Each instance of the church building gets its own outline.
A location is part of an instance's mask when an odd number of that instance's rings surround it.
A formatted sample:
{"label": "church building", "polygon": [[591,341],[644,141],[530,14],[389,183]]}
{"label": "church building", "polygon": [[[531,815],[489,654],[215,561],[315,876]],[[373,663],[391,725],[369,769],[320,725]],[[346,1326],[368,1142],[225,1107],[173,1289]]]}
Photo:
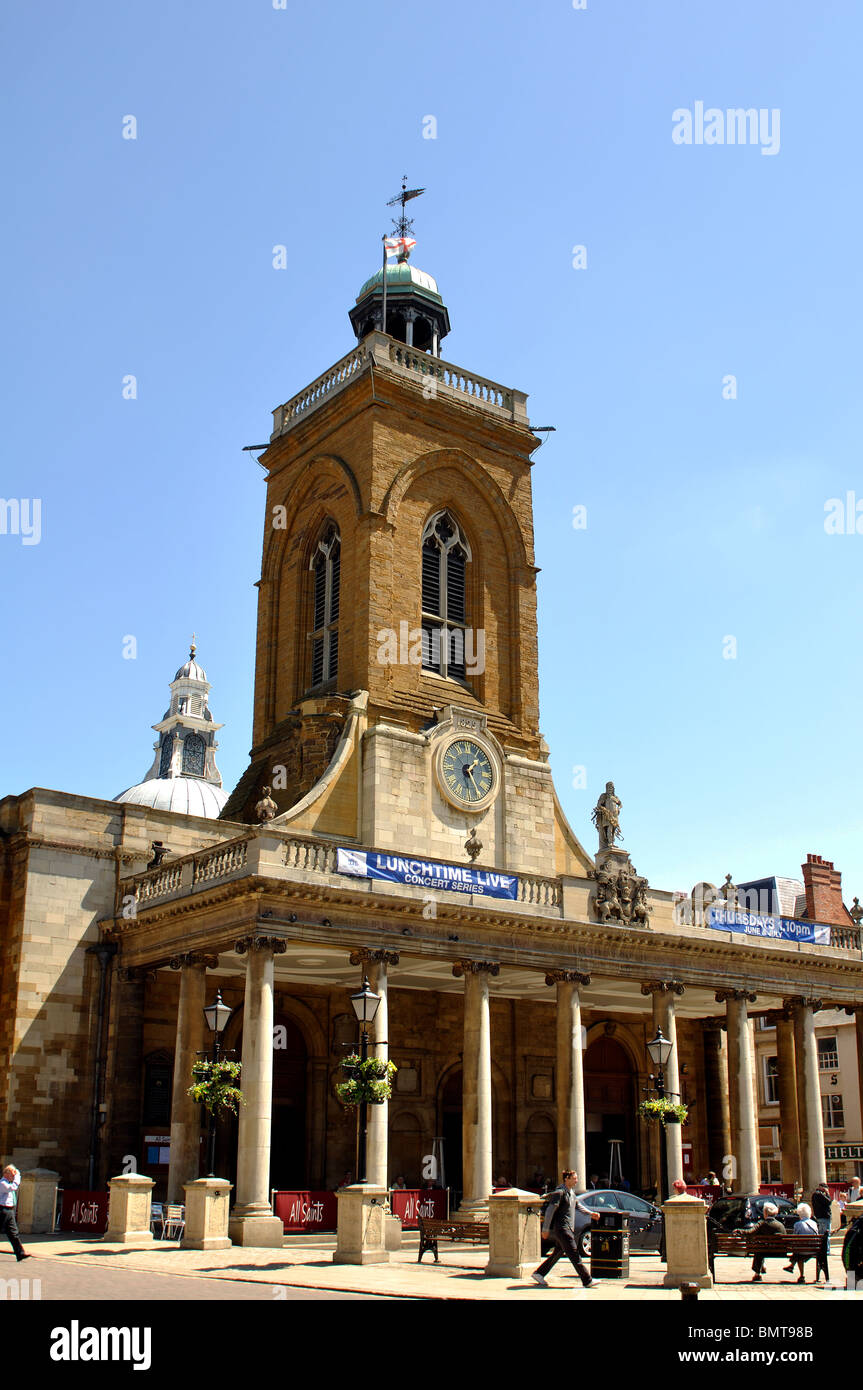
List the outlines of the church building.
{"label": "church building", "polygon": [[[861,927],[835,899],[825,919],[748,913],[733,884],[683,905],[640,872],[620,844],[625,787],[609,783],[594,812],[599,844],[586,848],[561,811],[540,726],[532,476],[539,436],[530,427],[527,396],[442,357],[450,316],[436,282],[402,253],[363,285],[348,316],[356,342],[342,358],[276,409],[266,451],[266,520],[259,586],[252,746],[248,767],[229,795],[221,786],[208,681],[194,648],[175,676],[145,780],[107,801],[36,788],[0,801],[0,1153],[21,1167],[55,1168],[69,1187],[98,1188],[132,1160],[171,1201],[204,1169],[202,1112],[187,1096],[194,1057],[210,1045],[202,1010],[219,991],[232,1012],[223,1042],[242,1062],[243,1108],[218,1128],[216,1171],[234,1183],[231,1235],[236,1244],[278,1244],[272,1189],[332,1189],[355,1164],[356,1116],[337,1099],[342,1060],[358,1039],[349,998],[366,976],[380,999],[373,1046],[397,1064],[391,1101],[371,1108],[368,1179],[416,1186],[433,1171],[465,1213],[482,1214],[496,1179],[527,1186],[535,1171],[606,1175],[614,1152],[633,1192],[714,1170],[743,1192],[758,1191],[761,1173],[756,1018],[779,1030],[775,1120],[782,1133],[777,1175],[810,1188],[827,1175],[816,1029],[820,1010],[843,1010],[863,1040]],[[637,1117],[655,1071],[646,1046],[659,1028],[671,1044],[664,1089],[687,1105],[686,1124],[668,1125],[667,1175],[661,1165],[660,1128]]]}

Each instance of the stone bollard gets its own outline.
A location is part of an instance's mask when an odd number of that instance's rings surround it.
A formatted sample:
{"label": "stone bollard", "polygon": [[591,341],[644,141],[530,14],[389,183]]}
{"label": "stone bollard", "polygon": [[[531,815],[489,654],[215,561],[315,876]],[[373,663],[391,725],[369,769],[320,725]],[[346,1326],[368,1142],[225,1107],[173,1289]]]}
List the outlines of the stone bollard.
{"label": "stone bollard", "polygon": [[333,1255],[333,1263],[362,1265],[389,1262],[390,1253],[386,1246],[387,1189],[383,1186],[366,1183],[353,1185],[338,1192],[337,1247]]}
{"label": "stone bollard", "polygon": [[152,1244],[154,1239],[150,1224],[152,1190],[155,1185],[154,1180],[144,1175],[137,1173],[122,1175],[109,1180],[109,1209],[107,1230],[101,1239],[107,1243],[114,1243],[131,1246],[147,1246]]}
{"label": "stone bollard", "polygon": [[666,1270],[662,1286],[679,1288],[684,1283],[697,1284],[699,1288],[713,1288],[713,1281],[709,1269],[706,1220],[707,1204],[700,1199],[684,1193],[670,1198],[662,1206],[665,1225]]}
{"label": "stone bollard", "polygon": [[541,1235],[541,1198],[535,1193],[511,1187],[489,1197],[489,1256],[484,1275],[521,1279],[526,1279],[541,1261],[540,1239]]}
{"label": "stone bollard", "polygon": [[231,1183],[224,1179],[206,1177],[184,1185],[185,1203],[185,1225],[180,1244],[181,1248],[206,1251],[232,1248],[232,1243],[228,1236]]}
{"label": "stone bollard", "polygon": [[37,1168],[23,1174],[18,1192],[17,1215],[17,1223],[21,1234],[39,1234],[52,1232],[54,1228],[57,1192],[60,1175],[52,1170]]}
{"label": "stone bollard", "polygon": [[388,1215],[384,1217],[385,1237],[385,1246],[388,1251],[397,1251],[401,1249],[402,1239],[402,1225],[401,1220],[396,1216],[392,1215]]}

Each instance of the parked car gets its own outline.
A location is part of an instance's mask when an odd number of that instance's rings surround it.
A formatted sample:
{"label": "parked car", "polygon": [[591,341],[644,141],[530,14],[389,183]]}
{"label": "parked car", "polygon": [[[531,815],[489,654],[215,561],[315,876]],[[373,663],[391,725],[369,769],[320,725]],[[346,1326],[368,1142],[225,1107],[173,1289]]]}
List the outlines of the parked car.
{"label": "parked car", "polygon": [[763,1219],[763,1208],[766,1203],[773,1203],[778,1209],[778,1217],[791,1233],[798,1218],[795,1204],[786,1198],[767,1194],[744,1194],[720,1198],[709,1207],[707,1213],[708,1226],[721,1233],[750,1229]]}
{"label": "parked car", "polygon": [[[597,1189],[577,1194],[577,1200],[590,1209],[602,1211],[610,1210],[627,1212],[629,1219],[627,1224],[630,1235],[630,1251],[659,1251],[661,1245],[663,1218],[661,1210],[650,1202],[629,1192],[609,1189]],[[583,1258],[590,1254],[590,1228],[586,1228],[580,1235],[579,1242]]]}

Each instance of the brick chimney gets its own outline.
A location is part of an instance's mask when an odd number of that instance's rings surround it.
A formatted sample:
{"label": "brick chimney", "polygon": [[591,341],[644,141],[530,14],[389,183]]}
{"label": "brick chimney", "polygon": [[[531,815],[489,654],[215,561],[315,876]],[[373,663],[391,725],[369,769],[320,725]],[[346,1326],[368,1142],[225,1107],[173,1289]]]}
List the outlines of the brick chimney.
{"label": "brick chimney", "polygon": [[854,925],[843,903],[841,887],[841,873],[835,870],[833,863],[813,854],[808,854],[806,863],[801,866],[805,890],[807,919],[833,925]]}

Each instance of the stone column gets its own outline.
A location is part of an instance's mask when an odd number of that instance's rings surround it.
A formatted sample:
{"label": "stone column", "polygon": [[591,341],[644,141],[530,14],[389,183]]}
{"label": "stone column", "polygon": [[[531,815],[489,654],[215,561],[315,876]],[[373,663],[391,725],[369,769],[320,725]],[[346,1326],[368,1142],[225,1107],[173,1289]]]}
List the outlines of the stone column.
{"label": "stone column", "polygon": [[780,1173],[782,1183],[802,1185],[801,1151],[799,1127],[794,1029],[790,1010],[771,1011],[768,1016],[769,1022],[775,1022],[777,1050],[777,1086],[779,1105],[781,1162]]}
{"label": "stone column", "polygon": [[556,1078],[557,1100],[557,1172],[554,1176],[558,1181],[565,1168],[576,1171],[582,1188],[589,1177],[586,1170],[586,1129],[583,1066],[584,1057],[579,986],[590,985],[590,975],[568,970],[553,970],[546,975],[546,986],[556,985],[556,1005],[557,1057]]}
{"label": "stone column", "polygon": [[[398,953],[363,948],[350,955],[351,965],[362,965],[366,971],[371,989],[381,997],[373,1025],[375,1041],[370,1048],[370,1054],[383,1061],[388,1061],[388,989],[387,966],[398,964]],[[368,1120],[366,1162],[366,1183],[388,1189],[388,1101],[382,1104],[373,1104],[368,1107]]]}
{"label": "stone column", "polygon": [[706,1118],[708,1153],[708,1169],[712,1169],[721,1180],[726,1160],[732,1151],[731,1144],[728,1063],[726,1036],[718,1019],[711,1018],[704,1021],[704,1053]]}
{"label": "stone column", "polygon": [[[654,1032],[659,1027],[671,1043],[672,1047],[664,1071],[665,1094],[676,1103],[681,1100],[674,997],[684,994],[684,986],[679,981],[651,981],[641,986],[642,995],[652,996]],[[671,1124],[664,1127],[660,1126],[660,1143],[664,1142],[666,1146],[669,1191],[675,1180],[683,1180],[682,1137],[682,1127],[678,1124]],[[660,1192],[659,1197],[660,1203],[670,1195]]]}
{"label": "stone column", "polygon": [[171,968],[180,971],[180,983],[175,1048],[171,1116],[170,1158],[167,1197],[169,1203],[182,1203],[184,1185],[198,1179],[200,1158],[201,1128],[201,1106],[192,1101],[187,1092],[192,1082],[192,1066],[204,1049],[206,973],[207,964],[217,965],[217,957],[204,958],[193,952],[171,960]]}
{"label": "stone column", "polygon": [[731,1151],[734,1161],[733,1187],[736,1193],[757,1193],[760,1185],[760,1166],[756,1120],[754,1075],[747,1006],[747,1002],[755,1002],[757,996],[750,991],[734,989],[720,989],[715,996],[717,1002],[726,1002],[731,1132]]}
{"label": "stone column", "polygon": [[855,1018],[856,1053],[861,1123],[863,1121],[863,1005],[854,1005],[846,1008],[845,1012]]}
{"label": "stone column", "polygon": [[826,1180],[826,1166],[818,1057],[814,1015],[822,1006],[822,1000],[798,996],[790,1000],[795,1040],[802,1178],[804,1197],[807,1198],[819,1183]]}
{"label": "stone column", "polygon": [[463,1220],[488,1220],[488,1201],[492,1188],[492,1102],[489,992],[489,977],[499,975],[499,963],[464,960],[453,965],[453,975],[465,980],[463,1070],[463,1196],[457,1215]]}
{"label": "stone column", "polygon": [[234,1244],[264,1247],[282,1247],[284,1234],[281,1220],[273,1215],[269,1187],[273,1062],[274,955],[286,950],[284,939],[255,935],[238,941],[234,950],[247,956],[244,1008],[241,1087],[245,1100],[239,1111],[236,1203],[231,1214],[228,1234]]}

